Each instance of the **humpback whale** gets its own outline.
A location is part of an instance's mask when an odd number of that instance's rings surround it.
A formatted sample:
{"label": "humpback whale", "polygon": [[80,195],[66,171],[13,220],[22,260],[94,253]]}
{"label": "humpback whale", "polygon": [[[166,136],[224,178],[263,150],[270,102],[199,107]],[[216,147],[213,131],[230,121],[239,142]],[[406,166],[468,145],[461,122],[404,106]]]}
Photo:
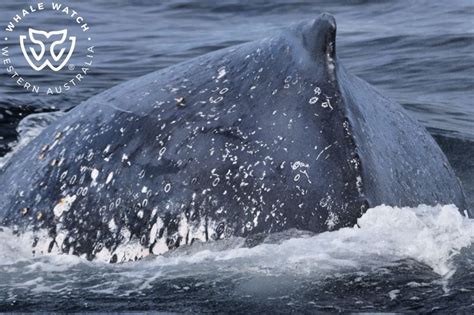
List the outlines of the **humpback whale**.
{"label": "humpback whale", "polygon": [[354,225],[367,208],[383,204],[394,206],[415,206],[419,204],[454,204],[465,210],[465,202],[462,188],[446,158],[431,136],[397,103],[387,98],[366,82],[348,72],[336,56],[336,22],[330,14],[323,14],[313,21],[300,23],[267,38],[213,52],[121,84],[90,98],[47,127],[38,137],[16,153],[0,171],[0,223],[20,234],[33,233],[32,249],[37,252],[55,251],[115,262],[137,259],[150,254],[161,254],[184,244],[221,239],[233,236],[244,237],[296,229],[317,233]]}

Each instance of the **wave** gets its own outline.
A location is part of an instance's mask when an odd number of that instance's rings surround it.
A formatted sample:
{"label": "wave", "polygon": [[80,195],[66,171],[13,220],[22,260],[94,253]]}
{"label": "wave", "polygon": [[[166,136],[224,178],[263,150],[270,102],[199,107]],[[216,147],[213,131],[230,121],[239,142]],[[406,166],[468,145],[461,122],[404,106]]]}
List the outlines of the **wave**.
{"label": "wave", "polygon": [[[236,238],[182,247],[165,255],[149,257],[140,261],[113,265],[98,261],[89,262],[82,258],[58,253],[54,253],[32,256],[31,246],[33,235],[31,231],[16,236],[10,228],[2,227],[0,234],[0,272],[23,272],[13,267],[27,264],[31,268],[42,263],[44,268],[67,268],[72,265],[85,264],[91,268],[98,267],[123,272],[134,269],[160,271],[160,275],[170,275],[178,270],[200,265],[200,271],[213,272],[217,266],[230,270],[238,268],[240,272],[255,271],[277,274],[289,273],[300,274],[317,274],[324,275],[330,272],[352,271],[372,267],[378,267],[403,259],[412,259],[427,265],[435,272],[442,276],[448,276],[456,270],[452,260],[462,249],[472,246],[474,239],[474,221],[462,216],[454,205],[425,206],[421,205],[415,208],[396,208],[382,205],[368,210],[358,221],[356,226],[315,235],[298,231],[291,231],[270,236],[261,244],[251,247],[242,238]],[[42,237],[36,232],[34,237]],[[125,244],[131,251],[130,244]],[[148,277],[144,271],[143,277]]]}

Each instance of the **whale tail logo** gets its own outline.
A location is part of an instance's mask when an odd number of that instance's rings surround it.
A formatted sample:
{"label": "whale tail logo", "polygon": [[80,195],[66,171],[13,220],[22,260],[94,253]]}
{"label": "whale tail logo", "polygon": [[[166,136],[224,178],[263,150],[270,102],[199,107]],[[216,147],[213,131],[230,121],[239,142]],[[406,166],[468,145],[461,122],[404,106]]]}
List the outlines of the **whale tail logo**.
{"label": "whale tail logo", "polygon": [[[20,35],[20,45],[23,55],[30,66],[36,71],[40,71],[47,66],[52,70],[56,72],[61,70],[67,63],[71,57],[75,48],[76,40],[76,36],[70,36],[66,42],[68,29],[49,32],[29,28],[28,33],[29,41],[27,44],[27,35]],[[50,40],[49,49],[48,50],[44,40]]]}

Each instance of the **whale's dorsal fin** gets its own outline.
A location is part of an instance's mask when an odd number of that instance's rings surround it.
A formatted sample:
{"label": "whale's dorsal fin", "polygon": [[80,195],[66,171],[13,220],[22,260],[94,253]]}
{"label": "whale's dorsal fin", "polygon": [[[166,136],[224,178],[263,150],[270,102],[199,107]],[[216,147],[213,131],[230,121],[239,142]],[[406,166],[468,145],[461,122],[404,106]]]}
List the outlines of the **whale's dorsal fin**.
{"label": "whale's dorsal fin", "polygon": [[334,69],[336,58],[336,30],[337,28],[335,18],[330,14],[326,13],[322,13],[319,17],[309,24],[305,26],[302,33],[303,37],[303,43],[313,59],[318,62],[323,62],[327,65],[328,71],[332,74],[334,73]]}
{"label": "whale's dorsal fin", "polygon": [[334,59],[336,54],[336,33],[337,27],[336,22],[334,16],[327,13],[323,13],[312,23],[311,27],[311,31],[306,33],[305,36],[310,36],[311,38],[307,39],[309,44],[311,45],[311,51],[315,54],[320,55],[318,54],[322,53],[328,57],[326,58]]}

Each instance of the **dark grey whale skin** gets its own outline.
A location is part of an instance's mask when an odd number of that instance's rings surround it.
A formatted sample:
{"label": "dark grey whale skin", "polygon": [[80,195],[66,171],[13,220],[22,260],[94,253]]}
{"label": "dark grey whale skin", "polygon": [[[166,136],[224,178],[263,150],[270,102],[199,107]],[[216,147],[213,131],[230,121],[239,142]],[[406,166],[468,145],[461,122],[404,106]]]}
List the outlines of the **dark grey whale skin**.
{"label": "dark grey whale skin", "polygon": [[463,191],[446,158],[431,136],[396,103],[386,98],[364,81],[348,73],[338,61],[335,51],[336,24],[332,16],[324,14],[313,21],[302,23],[269,38],[214,52],[122,84],[89,99],[43,131],[37,138],[16,154],[0,172],[0,221],[20,232],[29,228],[49,231],[49,248],[93,258],[106,248],[112,262],[130,259],[118,253],[117,248],[129,242],[139,242],[146,252],[157,253],[199,240],[203,241],[283,231],[292,228],[320,232],[354,225],[367,208],[382,204],[397,206],[416,206],[420,204],[454,204],[465,210]]}

